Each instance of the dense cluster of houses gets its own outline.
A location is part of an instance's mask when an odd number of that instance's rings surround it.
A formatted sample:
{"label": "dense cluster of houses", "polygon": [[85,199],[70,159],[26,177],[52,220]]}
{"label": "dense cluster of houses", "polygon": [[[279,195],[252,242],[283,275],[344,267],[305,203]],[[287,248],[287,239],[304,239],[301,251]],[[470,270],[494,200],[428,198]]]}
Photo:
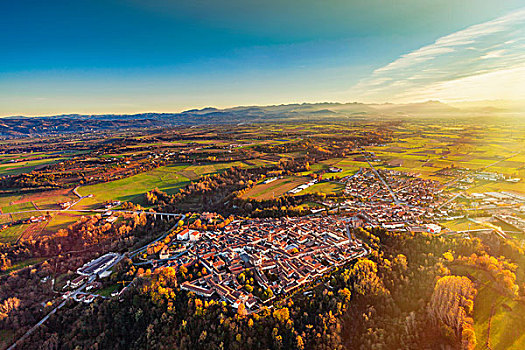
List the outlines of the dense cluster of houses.
{"label": "dense cluster of houses", "polygon": [[[442,186],[439,182],[420,178],[414,175],[398,171],[381,169],[377,171],[385,183],[370,168],[362,168],[356,174],[341,179],[345,186],[345,194],[350,198],[342,203],[323,203],[329,207],[336,207],[352,214],[360,220],[362,226],[378,226],[388,229],[406,230],[411,227],[417,226],[444,214],[438,209],[443,201],[439,196]],[[386,187],[385,182],[390,189]]]}
{"label": "dense cluster of houses", "polygon": [[[213,297],[225,301],[234,307],[244,304],[248,309],[254,310],[262,303],[268,302],[278,295],[285,295],[311,282],[334,268],[345,264],[351,260],[367,253],[360,242],[349,237],[344,222],[334,217],[304,217],[292,218],[235,220],[221,231],[204,231],[200,240],[188,241],[184,251],[179,251],[175,259],[169,260],[168,265],[190,267],[198,262],[206,268],[207,274],[194,280],[182,283],[181,288],[209,298]],[[253,274],[254,285],[250,286],[240,283],[239,275],[248,271]],[[255,291],[264,291],[258,295]]]}
{"label": "dense cluster of houses", "polygon": [[[436,204],[436,196],[441,190],[441,184],[437,181],[421,179],[415,175],[398,171],[379,169],[378,172],[395,194],[398,200],[403,203],[432,206]],[[376,202],[393,202],[392,195],[372,170],[368,168],[362,168],[354,175],[344,178],[345,187],[345,194],[358,199]]]}

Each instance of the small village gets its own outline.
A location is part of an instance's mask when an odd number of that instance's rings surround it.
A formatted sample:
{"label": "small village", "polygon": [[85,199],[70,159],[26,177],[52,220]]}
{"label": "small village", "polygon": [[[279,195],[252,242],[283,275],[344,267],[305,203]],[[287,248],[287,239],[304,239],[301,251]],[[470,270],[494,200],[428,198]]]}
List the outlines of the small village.
{"label": "small village", "polygon": [[131,0],[109,1],[3,1],[0,116],[0,350],[102,349],[121,350],[388,350],[393,349],[498,350],[525,349],[525,0],[495,1],[207,1]]}
{"label": "small village", "polygon": [[440,217],[447,215],[447,211],[440,209],[444,199],[440,196],[443,185],[436,181],[422,179],[413,174],[396,171],[379,169],[376,174],[373,168],[361,168],[356,174],[344,178],[340,181],[345,184],[344,193],[347,199],[338,203],[331,201],[322,202],[326,207],[338,210],[354,218],[354,224],[365,227],[380,227],[392,230],[419,230],[424,224],[435,226],[431,223]]}
{"label": "small village", "polygon": [[177,234],[177,241],[160,252],[158,261],[148,261],[158,266],[173,266],[185,272],[195,266],[203,266],[206,273],[199,278],[182,282],[181,288],[201,296],[224,301],[236,309],[242,304],[250,311],[255,311],[262,305],[268,303],[278,296],[287,295],[323,276],[334,268],[344,265],[356,258],[368,254],[360,241],[353,238],[344,221],[337,217],[322,217],[235,220],[221,231],[209,231],[201,232],[186,228]]}

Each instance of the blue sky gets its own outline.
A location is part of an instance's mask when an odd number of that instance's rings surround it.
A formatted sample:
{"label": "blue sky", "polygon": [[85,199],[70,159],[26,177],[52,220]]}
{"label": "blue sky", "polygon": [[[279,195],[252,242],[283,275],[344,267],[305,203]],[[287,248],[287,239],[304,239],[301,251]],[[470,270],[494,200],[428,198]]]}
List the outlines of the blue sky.
{"label": "blue sky", "polygon": [[[434,98],[445,100],[492,98],[515,98],[518,90],[512,86],[523,73],[524,1],[422,0],[304,1],[221,1],[217,0],[169,1],[58,0],[38,1],[18,0],[1,2],[0,41],[0,115],[41,115],[63,113],[129,113],[147,111],[177,111],[192,107],[327,101],[415,101]],[[464,94],[469,86],[485,86],[488,79],[497,83],[498,89],[472,89],[472,94]],[[510,84],[508,91],[498,88]]]}

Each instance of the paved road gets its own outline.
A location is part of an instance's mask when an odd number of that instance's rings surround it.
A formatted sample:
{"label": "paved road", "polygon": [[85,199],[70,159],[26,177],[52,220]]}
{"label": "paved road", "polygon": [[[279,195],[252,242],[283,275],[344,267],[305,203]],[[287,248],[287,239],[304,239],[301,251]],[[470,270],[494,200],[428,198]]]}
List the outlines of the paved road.
{"label": "paved road", "polygon": [[483,226],[487,227],[488,229],[492,229],[493,231],[494,232],[503,239],[507,239],[508,238],[506,234],[498,227],[489,223],[471,218],[466,218],[470,221]]}
{"label": "paved road", "polygon": [[81,199],[85,197],[83,196],[81,196],[78,192],[78,190],[80,186],[76,186],[78,187],[75,187],[72,191],[75,195]]}
{"label": "paved road", "polygon": [[446,205],[447,205],[453,201],[463,193],[460,192],[458,193],[450,199],[447,201],[441,204],[437,209],[439,209]]}
{"label": "paved road", "polygon": [[[57,310],[61,308],[66,304],[67,300],[67,299],[63,301],[60,304],[52,310],[30,329],[20,338],[8,348],[6,349],[8,350],[12,350],[16,348],[18,344],[22,342],[26,339],[39,327],[48,320],[51,316],[51,315],[55,314]],[[71,292],[71,297],[72,297],[79,293],[86,285],[84,284],[81,286],[72,293]]]}
{"label": "paved road", "polygon": [[7,350],[11,350],[15,349],[18,344],[22,342],[28,337],[41,325],[45,322],[46,322],[49,317],[55,313],[59,309],[64,306],[67,301],[68,300],[65,300],[62,302],[55,308],[50,312],[41,320],[29,330],[20,338],[8,348],[7,349]]}
{"label": "paved road", "polygon": [[482,168],[480,169],[484,170],[506,160],[514,157],[520,154],[522,152],[520,151],[517,152],[507,157],[497,161]]}
{"label": "paved road", "polygon": [[371,163],[365,153],[363,151],[363,155],[370,167],[381,182],[382,182],[389,192],[391,196],[396,204],[403,204],[401,201],[400,202],[394,192],[384,179],[381,177],[379,173]]}

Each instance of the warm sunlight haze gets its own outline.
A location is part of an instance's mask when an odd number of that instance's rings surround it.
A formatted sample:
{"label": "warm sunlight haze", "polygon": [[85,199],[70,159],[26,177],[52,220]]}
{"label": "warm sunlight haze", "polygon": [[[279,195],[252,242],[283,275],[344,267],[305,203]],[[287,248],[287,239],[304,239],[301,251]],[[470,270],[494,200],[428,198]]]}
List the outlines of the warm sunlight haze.
{"label": "warm sunlight haze", "polygon": [[0,3],[0,350],[78,350],[82,349],[149,350],[284,350],[425,349],[434,350],[525,350],[525,11],[524,0],[323,0],[146,0],[19,0]]}

